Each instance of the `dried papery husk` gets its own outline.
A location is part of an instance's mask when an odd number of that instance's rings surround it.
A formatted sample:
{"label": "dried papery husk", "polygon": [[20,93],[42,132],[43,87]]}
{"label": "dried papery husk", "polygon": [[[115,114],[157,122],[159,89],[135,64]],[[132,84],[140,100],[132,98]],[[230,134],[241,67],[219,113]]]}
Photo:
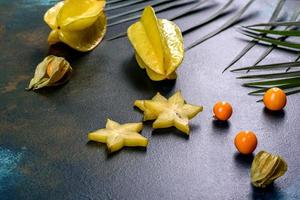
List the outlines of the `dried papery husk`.
{"label": "dried papery husk", "polygon": [[27,90],[36,90],[45,87],[56,86],[61,85],[67,82],[71,77],[72,72],[72,68],[68,62],[62,57],[58,57],[51,55],[45,58],[36,68],[34,76],[31,80]]}
{"label": "dried papery husk", "polygon": [[266,186],[270,184],[278,178],[284,175],[288,168],[287,164],[281,157],[277,155],[273,155],[265,151],[260,151],[255,157],[252,163],[251,170],[251,181],[254,186],[257,187],[265,188]]}

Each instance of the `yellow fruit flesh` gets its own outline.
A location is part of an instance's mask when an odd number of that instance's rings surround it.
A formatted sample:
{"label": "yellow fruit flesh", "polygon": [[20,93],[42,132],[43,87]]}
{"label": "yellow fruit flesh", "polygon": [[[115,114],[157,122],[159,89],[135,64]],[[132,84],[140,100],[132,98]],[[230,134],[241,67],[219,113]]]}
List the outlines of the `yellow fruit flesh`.
{"label": "yellow fruit flesh", "polygon": [[105,1],[91,0],[66,0],[63,7],[62,7],[57,16],[57,24],[62,28],[60,29],[77,30],[81,30],[86,28],[92,25],[103,10],[105,6]]}
{"label": "yellow fruit flesh", "polygon": [[144,120],[155,120],[153,124],[153,128],[166,128],[174,126],[178,129],[187,134],[189,134],[189,126],[188,124],[189,120],[196,116],[197,114],[203,110],[203,106],[197,106],[186,104],[180,92],[178,92],[168,99],[168,100],[160,95],[159,93],[151,100],[137,100],[134,105],[141,109],[144,113]]}
{"label": "yellow fruit flesh", "polygon": [[144,27],[144,25],[140,22],[138,22],[129,27],[128,32],[129,38],[134,48],[138,53],[139,56],[146,66],[150,68],[159,74],[164,74],[163,62],[161,62],[156,53],[155,47],[152,44],[150,39],[149,39]]}
{"label": "yellow fruit flesh", "polygon": [[176,79],[176,73],[175,71],[181,63],[183,59],[184,53],[183,40],[180,29],[174,23],[167,20],[161,19],[156,19],[155,13],[151,7],[146,7],[144,11],[140,21],[135,23],[128,28],[128,37],[136,52],[136,59],[139,65],[142,69],[146,69],[147,73],[151,80],[158,81],[166,79]]}
{"label": "yellow fruit flesh", "polygon": [[184,49],[183,42],[183,38],[180,30],[178,26],[174,23],[170,21],[163,19],[159,20],[159,22],[161,29],[162,35],[166,37],[162,37],[163,41],[164,53],[164,66],[166,66],[166,75],[169,75],[173,73],[182,62],[183,60]]}
{"label": "yellow fruit flesh", "polygon": [[50,26],[52,30],[48,37],[48,41],[49,45],[51,45],[61,41],[65,43],[71,47],[77,50],[82,52],[89,51],[96,47],[100,43],[104,36],[106,32],[106,25],[107,23],[105,14],[103,11],[105,5],[105,1],[89,0],[69,0],[60,2],[46,12],[44,19],[49,26]]}
{"label": "yellow fruit flesh", "polygon": [[148,143],[148,140],[140,134],[137,132],[140,132],[143,128],[143,124],[141,123],[134,123],[120,124],[111,120],[108,119],[106,124],[106,128],[104,129],[100,129],[96,131],[89,133],[88,138],[89,140],[104,143],[106,143],[109,152],[114,152],[119,150],[125,146],[134,147],[139,146],[143,147],[147,147]]}
{"label": "yellow fruit flesh", "polygon": [[56,29],[57,27],[57,16],[59,12],[64,4],[64,2],[62,1],[58,3],[47,11],[44,16],[44,21],[49,25],[51,29]]}
{"label": "yellow fruit flesh", "polygon": [[91,50],[100,43],[104,36],[106,32],[106,17],[104,13],[102,13],[98,18],[94,24],[88,28],[85,29],[81,31],[72,31],[74,32],[60,31],[59,33],[59,37],[61,41],[67,44],[71,47],[79,51],[89,51]]}

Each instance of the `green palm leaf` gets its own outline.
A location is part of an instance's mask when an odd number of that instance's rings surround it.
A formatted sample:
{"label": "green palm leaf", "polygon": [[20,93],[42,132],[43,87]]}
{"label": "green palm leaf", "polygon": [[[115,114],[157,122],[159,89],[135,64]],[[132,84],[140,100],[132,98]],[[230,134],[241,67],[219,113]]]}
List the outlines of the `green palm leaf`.
{"label": "green palm leaf", "polygon": [[300,67],[300,61],[296,62],[292,62],[278,63],[274,64],[260,65],[245,67],[234,69],[230,71],[232,72],[240,71],[251,70],[257,70],[274,69],[278,69],[285,68]]}
{"label": "green palm leaf", "polygon": [[[227,70],[238,61],[250,50],[259,42],[256,40],[251,40],[253,41],[249,41],[249,42],[242,50],[229,64],[223,71],[223,73]],[[275,8],[269,21],[269,22],[273,22],[277,19],[279,14],[282,9],[285,2],[285,0],[279,0]],[[266,30],[273,28],[271,27],[266,27]]]}
{"label": "green palm leaf", "polygon": [[288,78],[296,77],[300,76],[300,71],[294,71],[292,72],[273,73],[263,74],[248,75],[237,77],[237,79],[260,79],[267,78],[272,79],[279,78],[290,77]]}
{"label": "green palm leaf", "polygon": [[256,32],[260,33],[269,34],[277,35],[286,36],[294,36],[299,37],[300,35],[300,31],[298,30],[274,30],[260,29],[250,28],[242,27],[247,30]]}
{"label": "green palm leaf", "polygon": [[277,38],[270,37],[268,36],[260,37],[260,35],[250,31],[251,30],[244,30],[241,32],[245,35],[258,40],[264,42],[274,45],[276,45],[285,48],[289,48],[287,49],[298,51],[300,48],[300,44],[291,42],[281,41]]}
{"label": "green palm leaf", "polygon": [[[296,88],[300,89],[300,83],[296,84],[288,84],[276,86],[277,87],[285,91],[288,91],[292,89]],[[266,88],[264,88],[253,91],[248,93],[250,95],[262,95],[269,89],[271,88],[268,87]]]}
{"label": "green palm leaf", "polygon": [[291,84],[300,83],[300,77],[294,77],[292,78],[283,78],[275,79],[260,81],[255,81],[244,83],[243,86],[248,87],[263,88],[270,87],[274,87],[287,84]]}
{"label": "green palm leaf", "polygon": [[276,26],[274,27],[283,26],[300,26],[300,22],[296,21],[291,21],[287,22],[276,22],[264,23],[260,23],[252,25],[245,26],[248,28],[252,27],[265,26]]}
{"label": "green palm leaf", "polygon": [[238,20],[246,11],[255,0],[249,0],[247,4],[240,10],[236,13],[236,15],[229,19],[227,22],[217,29],[208,34],[204,36],[192,43],[187,47],[186,48],[187,51],[198,45],[211,38],[223,31],[230,27],[236,22],[238,21]]}
{"label": "green palm leaf", "polygon": [[[271,46],[264,51],[259,58],[255,61],[254,66],[258,65],[261,61],[265,59],[277,46],[278,45],[273,45]],[[297,20],[298,16],[299,18],[300,13],[300,9],[296,11],[295,11],[291,17],[291,19],[289,20],[293,21]],[[281,41],[285,41],[288,37],[289,36],[283,36],[279,38],[277,38]],[[293,29],[293,26],[286,26],[284,30],[289,30]],[[298,61],[297,59],[294,61]],[[288,67],[287,72],[289,69]]]}
{"label": "green palm leaf", "polygon": [[[295,60],[295,62],[299,61],[300,59],[300,54]],[[287,73],[291,68],[292,67],[288,67],[286,70]]]}

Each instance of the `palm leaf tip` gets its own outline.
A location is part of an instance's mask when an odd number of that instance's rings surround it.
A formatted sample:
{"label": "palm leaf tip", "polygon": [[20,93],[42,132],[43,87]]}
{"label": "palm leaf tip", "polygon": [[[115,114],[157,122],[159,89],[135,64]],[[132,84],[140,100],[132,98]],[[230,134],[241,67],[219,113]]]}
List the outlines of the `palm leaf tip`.
{"label": "palm leaf tip", "polygon": [[275,45],[290,49],[295,51],[296,50],[298,51],[300,48],[300,44],[298,43],[294,43],[290,42],[282,41],[277,38],[275,38],[267,36],[261,37],[257,34],[250,31],[243,31],[242,33],[247,36],[255,39],[260,41],[261,42],[265,42],[269,44]]}
{"label": "palm leaf tip", "polygon": [[233,25],[248,9],[250,6],[255,0],[249,0],[247,4],[236,13],[236,15],[235,15],[227,21],[227,22],[217,29],[202,37],[189,45],[186,49],[187,52],[189,50],[209,39],[222,32]]}
{"label": "palm leaf tip", "polygon": [[256,65],[247,67],[243,67],[231,70],[231,72],[243,71],[248,70],[257,70],[274,69],[279,69],[289,67],[291,68],[296,67],[300,67],[300,61],[295,61],[297,62],[290,62],[278,63],[272,64],[260,65]]}
{"label": "palm leaf tip", "polygon": [[[223,73],[227,70],[238,61],[249,51],[258,43],[256,40],[252,40],[242,50],[225,68],[222,73]],[[284,5],[285,1],[286,0],[279,0],[269,20],[269,22],[273,22],[276,21]]]}
{"label": "palm leaf tip", "polygon": [[282,26],[300,26],[300,22],[298,21],[290,21],[288,22],[275,22],[265,23],[261,23],[245,26],[245,27],[249,28],[253,27],[266,26],[275,26],[273,27]]}

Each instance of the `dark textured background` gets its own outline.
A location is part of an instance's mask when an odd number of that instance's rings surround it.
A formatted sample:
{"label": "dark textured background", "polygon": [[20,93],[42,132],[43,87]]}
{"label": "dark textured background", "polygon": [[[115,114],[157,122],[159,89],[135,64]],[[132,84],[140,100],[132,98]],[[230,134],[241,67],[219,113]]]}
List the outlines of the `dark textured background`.
{"label": "dark textured background", "polygon": [[[265,111],[261,103],[256,103],[257,98],[248,96],[249,89],[241,87],[241,82],[235,79],[237,74],[229,73],[222,74],[221,71],[246,44],[241,35],[233,28],[228,30],[186,53],[184,62],[179,69],[177,83],[157,83],[150,81],[144,72],[137,65],[130,45],[126,38],[116,40],[112,42],[104,41],[92,52],[84,54],[73,51],[63,45],[57,45],[49,49],[46,41],[49,29],[42,19],[44,12],[53,5],[54,1],[22,0],[0,0],[0,175],[0,199],[175,199],[203,199],[208,200],[227,199],[300,199],[300,154],[299,95],[290,96],[284,112],[273,114]],[[111,118],[122,123],[140,121],[142,114],[132,107],[134,100],[151,98],[158,90],[168,96],[180,89],[188,102],[204,106],[204,112],[191,121],[191,134],[189,138],[173,129],[153,131],[147,122],[142,134],[149,138],[150,143],[146,151],[126,148],[110,157],[107,153],[105,145],[87,142],[87,132],[103,127],[107,117]],[[250,184],[249,171],[253,156],[247,157],[238,154],[233,144],[234,137],[237,132],[246,129],[256,131],[259,143],[255,153],[261,150],[279,154],[285,158],[289,166],[288,172],[273,185],[265,190],[254,189]],[[62,87],[31,92],[24,91],[38,63],[49,53],[66,57],[74,69],[74,74],[70,82]],[[268,20],[277,1],[271,0],[257,0],[245,16],[242,23],[246,24]],[[227,125],[215,123],[212,118],[212,105],[219,100],[231,101],[235,112]],[[205,6],[207,9],[175,21],[179,26],[184,29],[216,10],[217,6]],[[185,36],[185,44],[189,43],[225,22],[233,13],[229,13],[224,17]],[[293,60],[297,55],[289,51],[276,50],[263,63]],[[252,64],[263,50],[264,46],[257,46],[235,66],[243,66]],[[109,28],[108,37],[125,30],[130,23]],[[287,1],[286,9],[291,15],[291,9],[300,5],[299,1]],[[158,15],[164,17],[172,16],[183,7]],[[230,10],[232,11],[247,1],[237,0]]]}

